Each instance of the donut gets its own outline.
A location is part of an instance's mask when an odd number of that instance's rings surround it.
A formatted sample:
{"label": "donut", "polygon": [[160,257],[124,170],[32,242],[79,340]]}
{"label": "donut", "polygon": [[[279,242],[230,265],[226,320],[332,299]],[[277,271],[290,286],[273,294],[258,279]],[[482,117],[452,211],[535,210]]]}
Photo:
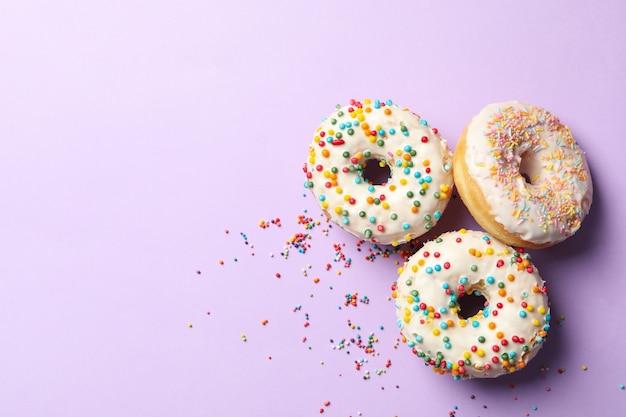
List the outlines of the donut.
{"label": "donut", "polygon": [[399,268],[399,277],[392,287],[399,327],[403,340],[413,353],[439,374],[451,374],[456,379],[479,378],[493,378],[522,369],[535,356],[546,340],[550,318],[547,289],[529,255],[521,248],[513,248],[483,232],[462,230],[445,233],[427,242]]}
{"label": "donut", "polygon": [[436,129],[418,115],[392,102],[366,99],[362,101],[351,100],[349,104],[344,106],[337,105],[334,112],[322,120],[315,133],[309,148],[309,154],[303,168],[306,178],[304,186],[312,192],[323,212],[337,225],[361,239],[382,244],[398,245],[425,234],[438,222],[450,199],[453,187],[452,154],[447,143]]}
{"label": "donut", "polygon": [[560,122],[558,118],[542,108],[516,101],[487,105],[466,126],[455,148],[453,165],[455,184],[462,200],[479,225],[498,239],[510,245],[536,249],[551,246],[571,236],[579,229],[591,206],[593,190],[590,172],[583,152],[575,141],[569,128]]}

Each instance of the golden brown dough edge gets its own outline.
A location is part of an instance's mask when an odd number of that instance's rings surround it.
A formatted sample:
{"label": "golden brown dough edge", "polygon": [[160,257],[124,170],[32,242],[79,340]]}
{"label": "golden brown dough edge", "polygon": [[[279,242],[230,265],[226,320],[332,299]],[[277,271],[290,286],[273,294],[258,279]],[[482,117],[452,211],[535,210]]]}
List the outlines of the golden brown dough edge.
{"label": "golden brown dough edge", "polygon": [[537,249],[551,246],[556,242],[550,242],[543,244],[535,244],[521,239],[518,235],[509,232],[504,229],[503,225],[496,221],[494,217],[489,213],[489,207],[485,198],[481,190],[469,175],[466,163],[465,155],[466,151],[466,136],[469,124],[464,129],[455,148],[453,159],[453,173],[455,185],[460,197],[470,213],[479,225],[485,229],[490,234],[499,240],[511,246]]}

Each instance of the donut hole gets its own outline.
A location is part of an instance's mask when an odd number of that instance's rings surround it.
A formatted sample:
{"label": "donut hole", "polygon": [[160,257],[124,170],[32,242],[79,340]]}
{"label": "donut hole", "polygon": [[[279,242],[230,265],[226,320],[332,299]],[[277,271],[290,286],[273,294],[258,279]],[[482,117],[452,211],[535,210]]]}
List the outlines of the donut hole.
{"label": "donut hole", "polygon": [[362,169],[361,174],[364,180],[373,185],[384,185],[388,182],[391,177],[391,170],[388,164],[383,160],[373,158],[365,161]]}
{"label": "donut hole", "polygon": [[458,316],[463,319],[468,319],[474,316],[479,313],[488,305],[488,301],[484,295],[478,291],[474,291],[471,293],[463,293],[457,300],[459,308],[458,312]]}
{"label": "donut hole", "polygon": [[536,158],[527,154],[522,155],[519,170],[520,174],[528,184],[532,185],[537,180],[542,169],[541,162]]}

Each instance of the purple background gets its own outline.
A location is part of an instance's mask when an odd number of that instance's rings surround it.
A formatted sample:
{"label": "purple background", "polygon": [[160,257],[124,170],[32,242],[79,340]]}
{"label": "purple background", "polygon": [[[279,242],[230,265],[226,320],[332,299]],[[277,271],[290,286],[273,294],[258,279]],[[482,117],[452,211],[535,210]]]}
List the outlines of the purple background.
{"label": "purple background", "polygon": [[[623,416],[626,400],[624,315],[623,240],[626,224],[623,212],[623,123],[626,106],[626,3],[619,1],[442,2],[318,1],[38,1],[3,1],[0,19],[0,416],[273,416],[357,416],[489,416]],[[589,158],[595,189],[592,211],[578,234],[555,247],[531,253],[549,287],[552,303],[552,328],[544,348],[524,371],[494,380],[457,381],[434,374],[399,343],[393,302],[389,298],[401,256],[364,244],[324,222],[314,200],[303,187],[302,167],[316,124],[338,104],[362,98],[391,99],[421,114],[454,145],[465,124],[484,104],[518,98],[545,107],[568,124]],[[476,226],[459,199],[455,199],[434,232]],[[374,354],[353,343],[339,350],[339,341],[359,336],[366,342],[373,335]],[[287,241],[308,232],[310,248],[302,254]],[[308,231],[298,220],[300,214],[322,222]],[[355,294],[364,302],[344,307],[345,294]],[[258,226],[279,217],[281,225]],[[342,254],[351,259],[351,265],[335,260]]]}

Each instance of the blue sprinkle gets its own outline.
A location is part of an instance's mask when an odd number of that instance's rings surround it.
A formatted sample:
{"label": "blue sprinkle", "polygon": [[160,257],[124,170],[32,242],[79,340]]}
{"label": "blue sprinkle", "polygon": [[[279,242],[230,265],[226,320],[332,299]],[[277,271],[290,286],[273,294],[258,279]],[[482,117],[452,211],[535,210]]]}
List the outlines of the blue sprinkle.
{"label": "blue sprinkle", "polygon": [[472,322],[472,327],[477,328],[479,327],[479,322],[475,320],[473,321]]}

